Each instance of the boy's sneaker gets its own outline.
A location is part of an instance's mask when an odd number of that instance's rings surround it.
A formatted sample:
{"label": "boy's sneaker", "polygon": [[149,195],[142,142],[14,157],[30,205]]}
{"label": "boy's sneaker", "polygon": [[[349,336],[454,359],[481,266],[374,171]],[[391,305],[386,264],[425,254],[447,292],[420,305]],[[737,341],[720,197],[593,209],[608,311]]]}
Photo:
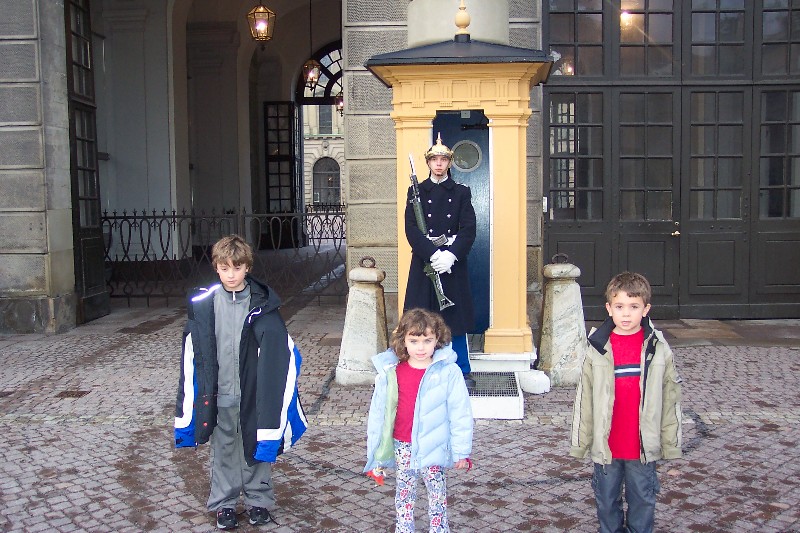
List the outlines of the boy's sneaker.
{"label": "boy's sneaker", "polygon": [[216,512],[217,520],[217,528],[223,530],[233,529],[238,526],[238,522],[235,510],[231,508],[221,508]]}
{"label": "boy's sneaker", "polygon": [[266,508],[258,507],[252,507],[249,511],[249,523],[252,525],[264,525],[270,522],[277,523]]}

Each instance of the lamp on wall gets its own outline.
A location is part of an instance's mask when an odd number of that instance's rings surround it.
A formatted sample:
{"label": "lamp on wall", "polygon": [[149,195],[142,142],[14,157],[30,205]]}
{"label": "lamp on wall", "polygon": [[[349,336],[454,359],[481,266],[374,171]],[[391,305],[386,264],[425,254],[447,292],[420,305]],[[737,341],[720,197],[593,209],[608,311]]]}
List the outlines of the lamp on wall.
{"label": "lamp on wall", "polygon": [[305,82],[305,87],[312,93],[311,96],[313,96],[313,92],[319,80],[321,64],[315,59],[312,56],[314,52],[313,47],[312,17],[311,8],[311,0],[309,0],[309,59],[303,64],[303,74]]}
{"label": "lamp on wall", "polygon": [[264,6],[261,0],[259,0],[259,5],[255,6],[247,15],[248,23],[253,40],[261,43],[261,49],[264,50],[264,43],[272,39],[274,28],[274,24],[276,16],[275,12]]}
{"label": "lamp on wall", "polygon": [[343,92],[341,91],[334,97],[334,105],[340,116],[344,116],[344,101]]}

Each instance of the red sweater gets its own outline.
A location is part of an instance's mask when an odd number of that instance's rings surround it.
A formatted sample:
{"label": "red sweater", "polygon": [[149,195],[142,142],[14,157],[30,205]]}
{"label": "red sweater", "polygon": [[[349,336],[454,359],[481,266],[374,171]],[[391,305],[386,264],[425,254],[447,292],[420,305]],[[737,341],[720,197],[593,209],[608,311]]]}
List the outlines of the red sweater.
{"label": "red sweater", "polygon": [[407,361],[398,364],[396,368],[396,373],[398,385],[398,402],[393,435],[393,438],[403,442],[411,442],[415,405],[421,381],[426,369],[419,369],[411,367]]}
{"label": "red sweater", "polygon": [[615,369],[615,395],[610,432],[608,441],[613,459],[634,460],[640,459],[639,418],[639,407],[641,398],[639,385],[641,372],[640,367],[642,346],[644,341],[644,329],[630,335],[620,335],[612,332],[610,338],[613,353]]}

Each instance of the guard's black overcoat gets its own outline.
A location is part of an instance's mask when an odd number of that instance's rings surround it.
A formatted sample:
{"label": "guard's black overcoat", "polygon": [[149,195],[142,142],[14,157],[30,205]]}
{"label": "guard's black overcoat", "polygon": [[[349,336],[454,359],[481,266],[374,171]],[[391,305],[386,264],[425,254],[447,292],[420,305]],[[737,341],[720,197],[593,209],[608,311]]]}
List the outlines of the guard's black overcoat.
{"label": "guard's black overcoat", "polygon": [[457,259],[449,273],[440,274],[444,293],[455,305],[440,311],[433,285],[423,271],[424,265],[437,249],[434,245],[418,228],[411,200],[413,191],[409,186],[405,217],[405,233],[412,250],[412,257],[403,310],[420,307],[441,313],[454,335],[462,335],[469,332],[474,326],[474,312],[467,265],[467,257],[476,237],[476,217],[471,201],[471,192],[468,186],[454,182],[451,177],[437,185],[430,178],[423,181],[418,185],[429,236],[456,235],[454,244],[439,249],[451,251]]}

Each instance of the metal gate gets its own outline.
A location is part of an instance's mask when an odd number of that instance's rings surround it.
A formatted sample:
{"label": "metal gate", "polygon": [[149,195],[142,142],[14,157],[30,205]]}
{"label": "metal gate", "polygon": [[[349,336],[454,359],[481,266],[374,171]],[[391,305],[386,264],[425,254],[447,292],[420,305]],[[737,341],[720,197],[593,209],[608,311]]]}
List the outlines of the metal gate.
{"label": "metal gate", "polygon": [[149,305],[182,305],[191,288],[209,285],[218,280],[211,264],[211,247],[220,237],[234,233],[241,235],[254,249],[253,276],[268,283],[284,301],[302,294],[316,298],[320,302],[342,302],[347,293],[347,280],[345,274],[346,231],[344,206],[328,206],[331,210],[308,209],[301,213],[263,214],[228,211],[223,213],[144,211],[103,213],[102,222],[105,247],[106,282],[111,298],[126,300],[129,306],[138,301]]}

